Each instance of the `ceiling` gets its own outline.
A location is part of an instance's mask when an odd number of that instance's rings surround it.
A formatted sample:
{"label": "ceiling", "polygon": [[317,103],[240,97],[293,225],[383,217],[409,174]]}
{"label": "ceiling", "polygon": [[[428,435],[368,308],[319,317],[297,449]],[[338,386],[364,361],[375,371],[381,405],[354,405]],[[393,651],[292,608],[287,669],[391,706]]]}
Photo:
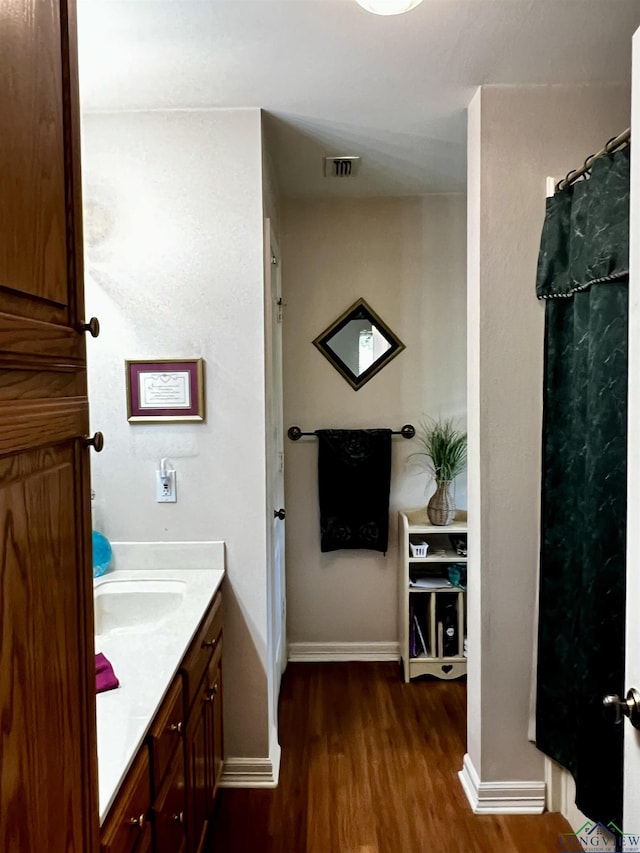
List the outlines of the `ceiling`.
{"label": "ceiling", "polygon": [[[366,12],[354,0],[78,0],[81,101],[83,111],[204,108],[262,107],[267,113],[266,125],[279,186],[285,196],[326,197],[464,192],[466,177],[466,106],[478,85],[604,85],[630,82],[632,33],[640,26],[640,0],[427,0],[407,14],[384,18]],[[361,155],[359,175],[345,180],[323,178],[323,155]]]}

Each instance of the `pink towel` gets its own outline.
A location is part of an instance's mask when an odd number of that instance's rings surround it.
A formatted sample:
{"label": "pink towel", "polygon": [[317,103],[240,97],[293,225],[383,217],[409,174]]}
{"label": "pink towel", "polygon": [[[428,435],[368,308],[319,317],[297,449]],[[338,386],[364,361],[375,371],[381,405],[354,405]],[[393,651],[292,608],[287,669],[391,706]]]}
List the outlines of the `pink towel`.
{"label": "pink towel", "polygon": [[95,653],[95,660],[96,684],[96,693],[102,692],[119,687],[119,682],[114,673],[112,665],[102,653]]}

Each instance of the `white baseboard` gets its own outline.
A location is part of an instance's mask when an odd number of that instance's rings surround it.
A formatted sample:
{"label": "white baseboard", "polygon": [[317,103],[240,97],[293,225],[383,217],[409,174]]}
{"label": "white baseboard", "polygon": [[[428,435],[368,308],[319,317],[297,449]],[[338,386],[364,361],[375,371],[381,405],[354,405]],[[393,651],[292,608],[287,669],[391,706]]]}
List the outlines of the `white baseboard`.
{"label": "white baseboard", "polygon": [[533,781],[517,781],[481,782],[469,755],[465,754],[463,762],[463,768],[458,774],[461,784],[474,813],[479,814],[541,814],[545,807],[545,783]]}
{"label": "white baseboard", "polygon": [[272,788],[278,786],[281,750],[274,732],[272,732],[269,758],[256,758],[234,757],[225,758],[219,787],[234,788]]}
{"label": "white baseboard", "polygon": [[397,642],[301,642],[288,644],[288,661],[293,662],[321,662],[344,661],[399,661],[399,646]]}
{"label": "white baseboard", "polygon": [[[568,822],[574,831],[578,830],[588,822],[588,818],[575,806],[576,790],[575,782],[569,771],[545,755],[544,759],[546,788],[547,792],[546,805],[548,811],[559,812]],[[602,849],[613,849],[613,847],[608,848],[602,843]],[[602,834],[598,828],[598,834]]]}

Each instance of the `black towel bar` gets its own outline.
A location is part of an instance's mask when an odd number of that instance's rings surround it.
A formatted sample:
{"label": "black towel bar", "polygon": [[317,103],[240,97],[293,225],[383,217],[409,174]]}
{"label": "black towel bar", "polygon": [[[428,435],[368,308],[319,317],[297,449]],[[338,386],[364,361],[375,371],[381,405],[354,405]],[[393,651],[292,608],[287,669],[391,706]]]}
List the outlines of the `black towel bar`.
{"label": "black towel bar", "polygon": [[[290,440],[297,441],[303,436],[308,436],[315,437],[315,432],[304,432],[296,425],[288,427],[287,434]],[[410,439],[415,436],[415,427],[410,424],[405,424],[399,431],[392,431],[392,435],[401,435],[403,438]]]}

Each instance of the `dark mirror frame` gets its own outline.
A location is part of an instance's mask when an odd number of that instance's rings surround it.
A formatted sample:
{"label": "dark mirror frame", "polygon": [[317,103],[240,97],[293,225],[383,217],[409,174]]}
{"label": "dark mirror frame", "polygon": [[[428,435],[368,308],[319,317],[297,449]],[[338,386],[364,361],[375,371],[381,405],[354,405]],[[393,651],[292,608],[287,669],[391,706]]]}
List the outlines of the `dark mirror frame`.
{"label": "dark mirror frame", "polygon": [[[313,340],[313,344],[327,359],[351,386],[354,390],[358,390],[403,350],[405,346],[367,303],[364,299],[360,298],[352,305],[332,324]],[[329,345],[331,339],[350,322],[359,319],[367,319],[374,325],[389,343],[389,349],[377,359],[360,375],[356,375]]]}

